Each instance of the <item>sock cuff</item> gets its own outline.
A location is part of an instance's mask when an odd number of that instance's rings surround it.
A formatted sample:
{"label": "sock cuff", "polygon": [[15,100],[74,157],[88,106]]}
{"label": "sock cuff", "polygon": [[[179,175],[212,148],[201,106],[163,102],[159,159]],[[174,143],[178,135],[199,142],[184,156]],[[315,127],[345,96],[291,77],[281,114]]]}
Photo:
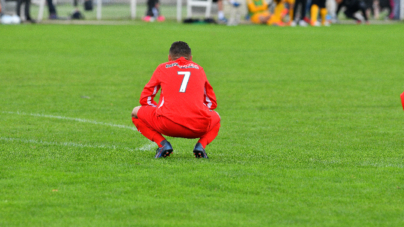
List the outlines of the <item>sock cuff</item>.
{"label": "sock cuff", "polygon": [[163,137],[163,140],[160,139],[162,138],[157,138],[156,141],[153,137],[153,140],[158,146],[159,147],[165,146],[163,145],[167,142]]}

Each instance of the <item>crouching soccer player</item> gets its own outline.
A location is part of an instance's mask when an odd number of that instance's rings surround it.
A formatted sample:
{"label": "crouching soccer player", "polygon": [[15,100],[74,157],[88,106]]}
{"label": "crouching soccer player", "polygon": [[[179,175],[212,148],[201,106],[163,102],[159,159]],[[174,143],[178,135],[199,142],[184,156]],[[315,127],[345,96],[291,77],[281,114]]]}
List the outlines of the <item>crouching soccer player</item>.
{"label": "crouching soccer player", "polygon": [[[215,94],[208,80],[202,67],[192,61],[191,49],[186,42],[179,41],[173,43],[169,51],[168,62],[159,65],[146,85],[141,93],[140,102],[141,106],[135,107],[132,113],[132,120],[138,131],[144,136],[158,145],[158,147],[155,158],[167,157],[172,153],[173,149],[171,145],[162,135],[174,137],[190,138],[200,138],[196,144],[193,151],[196,158],[208,158],[205,149],[208,144],[213,141],[218,134],[220,126],[220,118],[217,112],[213,111],[217,105]],[[160,88],[161,88],[159,103],[154,102],[154,98]]]}

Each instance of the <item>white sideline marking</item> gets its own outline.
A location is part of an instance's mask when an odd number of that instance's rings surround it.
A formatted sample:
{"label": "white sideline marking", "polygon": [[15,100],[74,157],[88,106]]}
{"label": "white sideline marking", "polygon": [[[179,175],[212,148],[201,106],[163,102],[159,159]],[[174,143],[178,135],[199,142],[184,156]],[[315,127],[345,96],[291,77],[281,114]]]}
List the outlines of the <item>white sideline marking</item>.
{"label": "white sideline marking", "polygon": [[78,121],[79,122],[95,124],[100,125],[104,125],[112,127],[122,128],[129,129],[135,131],[137,131],[135,127],[126,126],[124,125],[120,125],[108,123],[100,122],[92,120],[83,119],[79,118],[74,118],[61,116],[49,115],[40,114],[30,113],[18,112],[20,111],[14,112],[9,112],[3,111],[0,113],[13,114],[22,115],[26,115],[38,117],[51,118],[66,120]]}
{"label": "white sideline marking", "polygon": [[104,145],[94,145],[82,144],[70,142],[59,142],[61,143],[55,142],[48,142],[40,140],[26,139],[12,138],[0,137],[0,140],[6,141],[15,142],[29,143],[46,145],[61,146],[77,147],[84,148],[97,148],[112,149],[114,150],[118,148],[124,149],[129,151],[133,151],[132,149],[124,147],[120,147]]}
{"label": "white sideline marking", "polygon": [[146,144],[139,148],[136,148],[136,150],[145,151],[149,151],[154,149],[158,146],[154,143],[150,143]]}
{"label": "white sideline marking", "polygon": [[[1,111],[1,113],[12,114],[22,115],[26,115],[38,117],[51,118],[66,120],[79,121],[77,122],[90,123],[100,125],[104,125],[114,127],[129,129],[134,131],[138,130],[134,127],[127,126],[101,122],[90,120],[78,118],[74,118],[61,116],[50,115],[30,113],[19,112]],[[47,142],[31,140],[24,140],[12,138],[8,138],[0,137],[0,140],[13,141],[18,141],[28,143],[33,143],[51,145],[73,146],[78,147],[106,148],[115,149],[115,146],[112,147],[103,145],[99,146],[95,146],[79,144],[68,142],[61,143],[51,142]],[[136,148],[136,150],[145,151],[153,150],[156,146],[156,144],[152,143],[148,143],[139,148]],[[130,151],[134,150],[127,148],[123,148]]]}

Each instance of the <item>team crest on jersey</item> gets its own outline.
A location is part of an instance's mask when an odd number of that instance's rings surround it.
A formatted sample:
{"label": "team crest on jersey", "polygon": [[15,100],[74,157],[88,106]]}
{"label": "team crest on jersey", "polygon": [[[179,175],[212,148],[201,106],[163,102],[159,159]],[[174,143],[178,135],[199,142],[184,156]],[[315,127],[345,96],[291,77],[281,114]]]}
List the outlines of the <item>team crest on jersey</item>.
{"label": "team crest on jersey", "polygon": [[191,63],[191,64],[184,65],[180,65],[177,63],[171,63],[173,64],[168,64],[164,67],[167,68],[169,68],[177,66],[177,67],[181,69],[185,69],[192,68],[198,69],[200,68],[196,65]]}

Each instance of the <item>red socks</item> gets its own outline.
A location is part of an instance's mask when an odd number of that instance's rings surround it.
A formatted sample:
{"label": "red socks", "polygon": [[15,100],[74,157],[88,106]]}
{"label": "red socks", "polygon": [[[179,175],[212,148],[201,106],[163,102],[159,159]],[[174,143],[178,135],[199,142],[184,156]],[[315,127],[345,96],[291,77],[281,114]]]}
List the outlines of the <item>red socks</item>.
{"label": "red socks", "polygon": [[203,147],[204,148],[215,139],[218,134],[220,127],[220,123],[219,123],[211,129],[211,130],[201,137],[199,141],[198,141]]}
{"label": "red socks", "polygon": [[151,128],[147,127],[147,125],[140,120],[132,117],[132,120],[138,131],[144,136],[150,140],[154,142],[159,146],[157,147],[162,147],[161,142],[166,139],[159,133]]}
{"label": "red socks", "polygon": [[401,99],[403,108],[404,110],[404,91],[401,95]]}

